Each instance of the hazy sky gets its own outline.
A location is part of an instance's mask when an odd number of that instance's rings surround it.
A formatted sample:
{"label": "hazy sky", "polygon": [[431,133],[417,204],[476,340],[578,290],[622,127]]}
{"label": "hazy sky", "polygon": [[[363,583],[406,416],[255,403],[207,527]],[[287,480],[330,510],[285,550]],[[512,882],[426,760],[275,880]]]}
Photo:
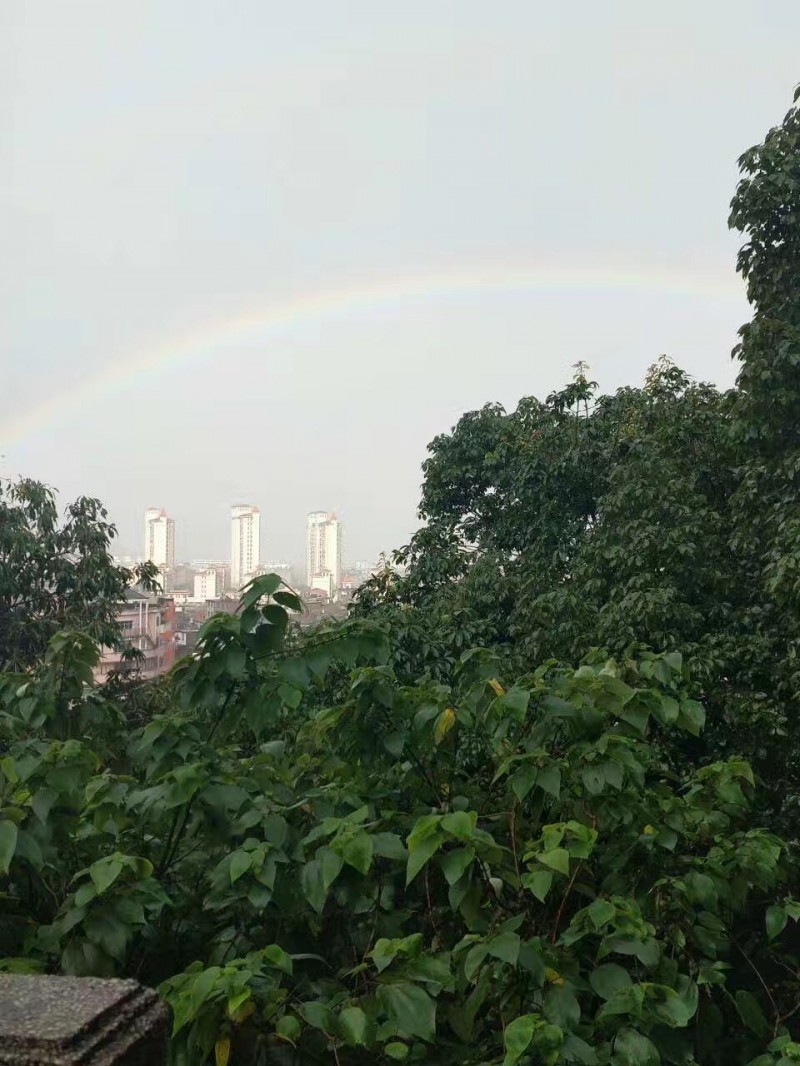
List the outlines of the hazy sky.
{"label": "hazy sky", "polygon": [[696,376],[728,385],[735,375],[728,355],[747,310],[733,265],[738,239],[725,228],[738,155],[783,117],[799,75],[800,5],[797,0],[549,1],[527,0],[0,0],[0,449],[3,473],[36,476],[59,488],[63,500],[85,493],[102,497],[119,527],[122,550],[139,551],[144,508],[162,505],[175,517],[180,557],[227,554],[230,504],[246,500],[262,507],[262,557],[301,559],[306,511],[336,509],[345,524],[347,559],[371,557],[404,541],[413,529],[425,444],[469,408],[551,391],[585,358],[604,389],[639,381],[654,358],[666,351]]}

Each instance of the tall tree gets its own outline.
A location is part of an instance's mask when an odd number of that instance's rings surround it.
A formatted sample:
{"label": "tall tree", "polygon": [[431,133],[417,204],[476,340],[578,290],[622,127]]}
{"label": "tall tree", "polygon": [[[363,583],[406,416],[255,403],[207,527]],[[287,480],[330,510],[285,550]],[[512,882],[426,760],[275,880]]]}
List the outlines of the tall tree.
{"label": "tall tree", "polygon": [[53,635],[63,629],[81,630],[100,644],[113,645],[119,637],[115,611],[133,580],[153,587],[155,572],[149,564],[132,570],[115,566],[109,548],[116,531],[99,501],[83,496],[68,506],[62,523],[54,495],[47,486],[29,479],[11,483],[0,483],[0,669],[22,670],[41,660]]}

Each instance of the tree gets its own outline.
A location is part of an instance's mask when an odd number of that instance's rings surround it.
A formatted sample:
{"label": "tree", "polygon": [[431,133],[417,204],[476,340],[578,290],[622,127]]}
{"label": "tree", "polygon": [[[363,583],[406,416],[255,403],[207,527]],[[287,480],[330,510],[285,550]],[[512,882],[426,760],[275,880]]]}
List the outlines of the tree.
{"label": "tree", "polygon": [[114,645],[119,638],[115,612],[132,582],[139,581],[152,589],[156,571],[149,565],[131,570],[115,566],[108,550],[116,532],[99,500],[82,497],[67,507],[65,521],[60,525],[55,496],[49,488],[30,479],[0,484],[0,668],[15,671],[41,662],[52,636],[65,628],[86,633],[100,644]]}
{"label": "tree", "polygon": [[800,809],[800,726],[796,705],[800,682],[797,653],[800,636],[800,327],[800,109],[795,105],[761,144],[750,149],[739,159],[742,176],[732,203],[730,225],[745,234],[746,242],[739,253],[738,268],[745,279],[755,315],[740,331],[740,342],[734,353],[741,361],[732,431],[741,455],[738,485],[732,500],[735,522],[730,543],[748,605],[739,624],[746,635],[744,663],[759,701],[758,714],[749,713],[756,733],[771,735],[772,776],[780,803],[788,820],[795,820]]}
{"label": "tree", "polygon": [[[378,627],[359,621],[287,646],[288,613],[300,604],[273,574],[251,583],[236,616],[216,616],[203,628],[196,655],[183,660],[163,682],[171,708],[132,732],[104,688],[89,687],[96,647],[87,638],[58,633],[34,676],[3,678],[0,777],[0,875],[8,875],[0,906],[1,969],[137,976],[160,987],[173,1012],[173,1062],[340,1063],[411,1061],[445,1063],[744,1063],[769,1046],[794,1054],[788,1028],[800,991],[796,960],[800,906],[786,885],[793,871],[785,843],[758,824],[751,807],[756,783],[747,762],[734,756],[694,770],[681,764],[680,737],[702,732],[705,710],[690,695],[688,674],[678,654],[586,662],[577,669],[548,666],[512,680],[491,651],[463,653],[449,686],[429,680],[402,686],[387,665],[388,642]],[[319,687],[335,663],[350,667],[348,690],[338,706],[319,701]]]}

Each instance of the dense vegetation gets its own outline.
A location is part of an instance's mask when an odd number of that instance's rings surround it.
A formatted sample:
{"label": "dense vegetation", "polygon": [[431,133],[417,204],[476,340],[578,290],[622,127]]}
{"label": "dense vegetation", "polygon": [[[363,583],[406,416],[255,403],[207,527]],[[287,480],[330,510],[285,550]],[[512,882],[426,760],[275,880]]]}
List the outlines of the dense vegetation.
{"label": "dense vegetation", "polygon": [[0,502],[0,970],[132,975],[159,987],[174,1013],[174,1063],[352,1064],[409,1060],[428,1064],[791,1064],[800,1054],[800,889],[797,869],[800,516],[800,115],[796,109],[745,157],[730,221],[746,235],[739,263],[755,312],[738,349],[742,370],[735,389],[722,394],[661,360],[643,386],[600,397],[581,366],[567,389],[508,413],[495,405],[471,414],[431,445],[420,510],[426,524],[392,566],[365,587],[350,621],[300,636],[290,619],[301,603],[272,575],[249,586],[237,614],[208,621],[196,653],[155,684],[124,674],[97,688],[91,684],[99,643],[115,641],[113,604],[133,575],[115,570],[107,553],[112,531],[97,501],[79,500],[60,527],[51,494],[28,482]]}

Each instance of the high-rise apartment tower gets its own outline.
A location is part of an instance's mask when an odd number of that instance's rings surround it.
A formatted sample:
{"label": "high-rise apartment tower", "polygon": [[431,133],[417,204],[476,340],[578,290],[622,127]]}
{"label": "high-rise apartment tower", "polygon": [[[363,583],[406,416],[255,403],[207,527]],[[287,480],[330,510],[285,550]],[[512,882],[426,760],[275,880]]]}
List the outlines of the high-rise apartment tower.
{"label": "high-rise apartment tower", "polygon": [[145,515],[144,559],[151,562],[158,568],[161,577],[162,590],[166,590],[168,575],[174,569],[175,561],[175,524],[173,519],[169,518],[163,509],[153,508],[147,508]]}
{"label": "high-rise apartment tower", "polygon": [[256,569],[260,560],[260,513],[258,507],[246,504],[234,505],[231,510],[231,587],[238,591]]}
{"label": "high-rise apartment tower", "polygon": [[307,528],[306,581],[308,587],[314,587],[316,579],[328,577],[334,593],[340,583],[342,564],[342,526],[335,514],[319,511],[309,513],[307,517]]}

